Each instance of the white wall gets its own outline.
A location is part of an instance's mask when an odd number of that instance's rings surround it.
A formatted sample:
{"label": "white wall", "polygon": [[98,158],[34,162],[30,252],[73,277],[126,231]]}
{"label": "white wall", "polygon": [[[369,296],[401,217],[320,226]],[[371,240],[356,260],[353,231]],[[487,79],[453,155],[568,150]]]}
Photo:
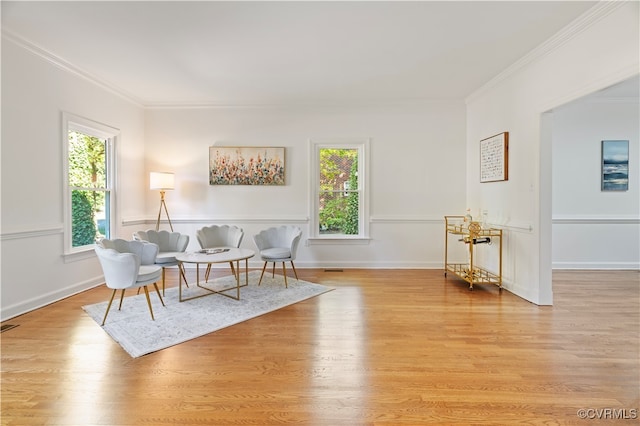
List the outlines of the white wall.
{"label": "white wall", "polygon": [[[1,233],[1,314],[3,320],[103,282],[102,273],[94,254],[75,261],[63,257],[63,195],[62,147],[65,142],[62,133],[62,111],[70,112],[121,129],[117,163],[120,185],[117,197],[117,217],[139,217],[144,211],[144,142],[143,110],[108,91],[22,47],[2,36],[2,119],[1,198],[2,204]],[[116,234],[121,236],[122,228],[117,227]]]}
{"label": "white wall", "polygon": [[[553,268],[608,269],[640,269],[640,175],[639,122],[640,112],[638,100],[606,99],[591,98],[571,103],[553,110],[552,162],[553,172]],[[601,191],[601,140],[629,140],[629,191]]]}
{"label": "white wall", "polygon": [[[298,262],[299,266],[442,268],[443,252],[443,215],[461,213],[467,207],[487,210],[489,222],[505,228],[505,287],[531,301],[542,304],[551,303],[551,169],[552,123],[544,112],[638,73],[638,2],[602,6],[604,11],[565,31],[568,35],[547,48],[544,55],[522,61],[467,99],[467,112],[461,103],[436,102],[341,107],[144,109],[79,74],[70,67],[45,58],[2,36],[2,143],[1,314],[3,320],[103,282],[99,264],[93,256],[73,261],[63,258],[62,153],[61,115],[64,110],[122,130],[118,148],[117,237],[129,238],[134,230],[153,226],[158,208],[158,193],[148,190],[148,171],[169,170],[176,172],[177,188],[166,196],[176,229],[193,235],[198,227],[209,223],[237,223],[248,231],[243,246],[252,247],[251,235],[261,228],[279,223],[297,223],[307,232],[309,214],[308,139],[317,138],[371,137],[371,242],[366,245],[301,245]],[[287,183],[284,187],[214,187],[207,185],[208,147],[215,144],[286,147]],[[510,177],[508,182],[479,184],[478,149],[480,139],[506,130],[510,132]]]}
{"label": "white wall", "polygon": [[[266,226],[282,223],[297,223],[307,232],[309,214],[309,138],[371,137],[371,243],[363,245],[301,245],[297,262],[300,267],[357,267],[442,268],[443,215],[463,211],[465,172],[461,165],[465,150],[465,108],[463,102],[430,102],[377,106],[277,108],[243,108],[145,109],[92,82],[73,69],[22,43],[2,36],[2,162],[1,297],[2,319],[10,318],[104,282],[96,256],[63,257],[62,111],[70,112],[121,130],[117,149],[118,190],[115,237],[129,238],[134,230],[153,227],[159,206],[158,192],[148,190],[148,171],[169,170],[176,172],[176,190],[167,193],[167,201],[175,229],[192,235],[191,248],[196,248],[195,230],[206,223],[237,223],[247,231],[244,246],[253,247],[251,235]],[[208,184],[208,148],[213,144],[285,146],[288,184],[281,187],[215,187]]]}
{"label": "white wall", "polygon": [[[197,228],[210,223],[236,224],[246,230],[242,247],[255,248],[251,236],[265,227],[283,223],[297,224],[304,231],[296,262],[297,267],[441,268],[443,256],[443,216],[464,211],[465,108],[463,102],[411,102],[397,105],[324,106],[245,108],[210,108],[150,109],[146,111],[147,171],[170,170],[176,173],[176,190],[167,194],[167,202],[174,229],[194,235]],[[309,139],[346,138],[371,139],[370,189],[371,193],[371,241],[367,244],[338,244],[307,245],[310,209],[309,198]],[[222,146],[277,146],[286,148],[286,185],[279,187],[236,186],[210,186],[208,182],[208,149],[214,144]],[[147,215],[156,215],[159,204],[157,191],[147,193]],[[191,248],[199,248],[192,237]],[[260,264],[259,259],[252,259],[255,266]]]}
{"label": "white wall", "polygon": [[[489,221],[506,229],[505,268],[505,286],[513,292],[537,304],[551,304],[553,299],[551,281],[551,133],[548,118],[542,114],[553,108],[637,74],[639,66],[638,2],[603,4],[590,11],[578,22],[564,29],[562,33],[513,66],[467,99],[467,203],[472,210],[487,209]],[[479,184],[479,140],[503,131],[510,131],[509,160],[509,180],[505,182]]]}

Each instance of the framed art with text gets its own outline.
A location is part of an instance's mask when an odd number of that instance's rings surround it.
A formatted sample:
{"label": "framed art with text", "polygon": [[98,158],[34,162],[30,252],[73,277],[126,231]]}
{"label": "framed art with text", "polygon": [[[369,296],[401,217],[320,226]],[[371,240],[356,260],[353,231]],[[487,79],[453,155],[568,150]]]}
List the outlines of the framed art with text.
{"label": "framed art with text", "polygon": [[232,147],[210,146],[209,151],[209,185],[285,185],[285,147]]}
{"label": "framed art with text", "polygon": [[602,191],[627,191],[629,182],[629,140],[602,140],[601,188]]}
{"label": "framed art with text", "polygon": [[488,182],[503,181],[508,180],[508,146],[509,136],[508,132],[503,132],[480,141],[480,183]]}

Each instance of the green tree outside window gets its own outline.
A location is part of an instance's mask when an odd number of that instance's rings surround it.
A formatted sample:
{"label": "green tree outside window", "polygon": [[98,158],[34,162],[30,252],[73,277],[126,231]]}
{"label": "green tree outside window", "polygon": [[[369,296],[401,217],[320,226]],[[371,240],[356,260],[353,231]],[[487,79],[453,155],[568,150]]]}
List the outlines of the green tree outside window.
{"label": "green tree outside window", "polygon": [[359,199],[357,175],[358,167],[357,149],[322,148],[320,152],[320,169],[319,218],[319,234],[358,234],[358,209]]}
{"label": "green tree outside window", "polygon": [[68,143],[68,177],[72,201],[72,246],[76,247],[95,243],[95,239],[106,234],[105,225],[98,226],[98,222],[105,223],[104,217],[108,200],[107,188],[106,159],[106,140],[91,136],[75,131],[70,131]]}

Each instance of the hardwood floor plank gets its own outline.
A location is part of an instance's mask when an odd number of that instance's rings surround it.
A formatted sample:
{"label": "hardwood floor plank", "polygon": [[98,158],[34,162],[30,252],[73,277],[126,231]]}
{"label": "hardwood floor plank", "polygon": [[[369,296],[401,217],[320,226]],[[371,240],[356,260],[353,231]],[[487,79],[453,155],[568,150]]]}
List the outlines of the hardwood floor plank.
{"label": "hardwood floor plank", "polygon": [[[20,325],[1,334],[1,425],[257,425],[286,424],[306,425],[539,424],[583,424],[577,413],[579,409],[614,409],[628,416],[640,416],[640,283],[638,271],[554,271],[554,307],[538,307],[494,286],[476,286],[470,292],[466,283],[435,270],[346,270],[339,272],[298,269],[299,278],[335,287],[334,291],[161,351],[133,359],[80,309],[82,305],[108,300],[109,292],[103,285],[6,322]],[[167,286],[177,286],[177,270],[167,272]],[[625,424],[636,423],[631,418],[616,420]]]}

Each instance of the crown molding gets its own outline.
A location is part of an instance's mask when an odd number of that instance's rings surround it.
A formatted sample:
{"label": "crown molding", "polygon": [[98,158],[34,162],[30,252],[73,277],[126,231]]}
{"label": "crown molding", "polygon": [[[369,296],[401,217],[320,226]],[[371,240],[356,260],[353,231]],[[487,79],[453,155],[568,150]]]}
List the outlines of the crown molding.
{"label": "crown molding", "polygon": [[488,91],[514,75],[519,71],[531,63],[536,62],[555,51],[581,33],[625,4],[625,1],[617,1],[604,1],[597,4],[577,18],[553,36],[535,48],[468,96],[464,101],[468,104],[474,101]]}
{"label": "crown molding", "polygon": [[296,108],[297,109],[366,107],[370,108],[385,107],[404,107],[441,105],[445,104],[454,105],[464,105],[464,99],[452,99],[448,98],[434,99],[413,98],[409,99],[398,98],[362,100],[334,100],[299,102],[248,103],[238,104],[228,104],[204,101],[204,102],[181,101],[171,102],[146,102],[81,68],[29,41],[8,29],[3,28],[1,32],[3,40],[9,41],[26,50],[56,67],[79,77],[109,92],[138,107],[148,110],[197,109],[253,109],[260,110]]}
{"label": "crown molding", "polygon": [[7,29],[3,28],[1,32],[3,39],[11,42],[21,47],[58,68],[70,73],[83,79],[119,97],[129,103],[141,108],[146,106],[132,95],[114,86],[108,82],[76,66],[62,58],[31,42],[27,40]]}
{"label": "crown molding", "polygon": [[356,99],[350,100],[345,99],[292,102],[246,103],[237,104],[229,103],[218,103],[211,101],[196,102],[190,101],[161,102],[145,101],[117,87],[110,83],[31,42],[10,30],[3,28],[1,32],[3,40],[9,41],[26,50],[56,67],[81,78],[109,92],[138,107],[148,110],[197,109],[219,109],[223,110],[242,109],[268,110],[293,108],[298,109],[329,108],[351,108],[356,107],[363,108],[432,106],[445,105],[464,105],[464,99],[440,98],[435,99],[411,98],[396,98],[361,100]]}
{"label": "crown molding", "polygon": [[151,102],[144,105],[145,109],[152,110],[193,109],[236,109],[241,110],[245,109],[266,110],[291,109],[302,110],[308,109],[359,108],[382,108],[395,107],[399,108],[408,107],[440,106],[444,105],[455,106],[464,106],[464,99],[443,98],[415,99],[391,98],[387,99],[355,100],[346,100],[295,102],[291,102],[285,101],[281,102],[265,103],[225,104],[210,102],[192,103],[194,102],[165,102],[159,103]]}
{"label": "crown molding", "polygon": [[510,66],[464,99],[375,99],[366,101],[346,100],[293,103],[288,102],[276,103],[219,104],[214,102],[203,102],[199,103],[187,102],[146,102],[81,68],[29,41],[8,29],[2,28],[2,38],[19,46],[59,68],[77,76],[107,91],[140,108],[147,109],[264,109],[282,108],[363,107],[397,106],[439,104],[446,103],[454,104],[471,102],[489,90],[510,77],[527,65],[538,60],[554,51],[579,34],[626,3],[627,2],[614,0],[600,2],[584,13],[574,21]]}

